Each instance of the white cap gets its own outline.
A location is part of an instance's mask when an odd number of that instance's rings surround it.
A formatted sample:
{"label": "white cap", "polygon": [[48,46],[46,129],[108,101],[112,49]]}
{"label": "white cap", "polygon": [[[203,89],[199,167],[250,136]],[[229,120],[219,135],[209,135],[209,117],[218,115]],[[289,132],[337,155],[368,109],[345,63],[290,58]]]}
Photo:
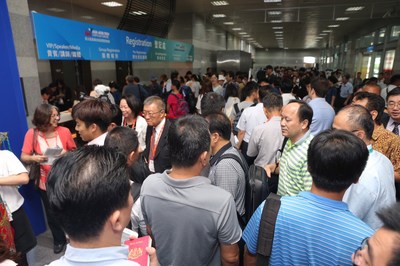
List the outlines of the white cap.
{"label": "white cap", "polygon": [[218,75],[218,81],[225,81],[225,77],[222,75]]}

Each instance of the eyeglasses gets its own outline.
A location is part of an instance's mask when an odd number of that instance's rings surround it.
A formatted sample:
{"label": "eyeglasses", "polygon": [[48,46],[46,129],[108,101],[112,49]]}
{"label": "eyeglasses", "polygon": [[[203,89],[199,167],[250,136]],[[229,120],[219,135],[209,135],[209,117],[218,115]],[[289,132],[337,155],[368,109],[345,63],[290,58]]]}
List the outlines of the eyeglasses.
{"label": "eyeglasses", "polygon": [[400,102],[395,102],[391,101],[389,102],[388,103],[388,107],[392,108],[397,107],[399,107],[400,109]]}
{"label": "eyeglasses", "polygon": [[353,265],[355,266],[359,265],[359,261],[358,259],[361,255],[358,253],[362,250],[367,247],[368,247],[368,242],[370,238],[369,237],[365,237],[367,238],[364,238],[361,242],[360,246],[355,250],[354,254]]}
{"label": "eyeglasses", "polygon": [[144,117],[148,116],[153,117],[157,114],[162,112],[165,110],[161,110],[157,112],[145,111],[142,112],[142,113]]}

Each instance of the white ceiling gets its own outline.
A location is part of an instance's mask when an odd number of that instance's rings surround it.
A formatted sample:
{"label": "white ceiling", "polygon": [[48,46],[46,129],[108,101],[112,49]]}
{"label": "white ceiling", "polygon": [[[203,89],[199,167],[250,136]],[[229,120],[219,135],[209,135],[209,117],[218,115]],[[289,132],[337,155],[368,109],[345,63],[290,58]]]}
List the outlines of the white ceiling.
{"label": "white ceiling", "polygon": [[[209,0],[176,0],[176,15],[187,13],[194,13],[220,27],[239,36],[238,32],[245,32],[264,48],[280,48],[299,49],[322,48],[347,38],[363,28],[370,27],[371,31],[376,29],[375,24],[393,23],[400,22],[400,0],[327,0],[284,0],[280,3],[264,3],[264,0],[226,0],[230,4],[226,6],[213,6]],[[64,0],[60,1],[50,0],[28,0],[28,2],[48,8],[67,4],[72,10],[75,5],[99,13],[118,18],[122,16],[127,0],[115,0],[122,3],[122,7],[109,8],[100,4],[103,0]],[[363,6],[362,11],[352,12],[347,12],[346,7]],[[212,14],[225,14],[225,18],[213,18]],[[349,19],[341,22],[336,19],[346,17]],[[235,25],[224,25],[223,22],[233,22]],[[232,28],[242,28],[242,31],[233,31]],[[330,28],[329,25],[340,25],[335,28]],[[282,27],[282,29],[273,29],[273,27]],[[323,32],[329,30],[333,32]],[[281,22],[273,23],[280,20]]]}

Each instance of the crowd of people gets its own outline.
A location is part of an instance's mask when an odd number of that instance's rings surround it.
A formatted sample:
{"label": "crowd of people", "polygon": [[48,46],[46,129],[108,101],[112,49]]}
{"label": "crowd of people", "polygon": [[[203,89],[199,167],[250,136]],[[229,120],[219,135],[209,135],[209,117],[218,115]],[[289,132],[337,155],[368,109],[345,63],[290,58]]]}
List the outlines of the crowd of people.
{"label": "crowd of people", "polygon": [[[127,75],[125,86],[120,89],[113,81],[107,86],[95,79],[92,93],[74,104],[68,88],[60,80],[45,89],[44,103],[36,108],[32,122],[34,127],[26,133],[20,160],[25,164],[40,163],[40,175],[36,181],[53,239],[55,253],[65,252],[64,256],[49,265],[136,265],[128,257],[128,247],[121,245],[121,235],[126,226],[142,236],[151,235],[154,248],[147,249],[152,265],[255,265],[262,255],[273,265],[400,265],[400,204],[395,201],[399,198],[400,166],[400,74],[389,76],[385,74],[362,80],[360,72],[353,78],[340,70],[330,72],[267,66],[253,77],[230,71],[213,72],[210,68],[202,78],[188,71],[184,77],[174,70],[170,76],[153,77],[149,86],[142,85],[138,77]],[[27,265],[25,254],[37,244],[22,205],[23,199],[15,187],[29,182],[27,170],[11,152],[0,151],[0,196],[9,208],[15,235],[15,247],[21,258],[21,265]],[[246,205],[249,168],[253,165],[260,167],[268,178],[279,175],[275,192],[280,198],[270,238],[270,252],[260,247],[265,225],[264,216],[272,206],[269,197],[254,210],[249,210]],[[59,125],[60,110],[70,110],[79,140],[72,138],[70,129]],[[52,156],[50,150],[59,152]]]}

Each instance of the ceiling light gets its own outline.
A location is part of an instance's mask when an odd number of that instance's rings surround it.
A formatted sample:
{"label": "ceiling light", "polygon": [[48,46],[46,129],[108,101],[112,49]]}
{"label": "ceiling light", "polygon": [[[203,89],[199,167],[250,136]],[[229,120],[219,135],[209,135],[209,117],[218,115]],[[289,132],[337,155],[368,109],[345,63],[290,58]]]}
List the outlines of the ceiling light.
{"label": "ceiling light", "polygon": [[278,3],[282,2],[282,0],[264,0],[264,3]]}
{"label": "ceiling light", "polygon": [[247,38],[251,36],[247,34],[245,35],[244,35],[241,37]]}
{"label": "ceiling light", "polygon": [[268,11],[268,15],[271,16],[278,16],[282,14],[282,11]]}
{"label": "ceiling light", "polygon": [[224,14],[213,14],[213,17],[216,18],[223,18],[227,16]]}
{"label": "ceiling light", "polygon": [[128,13],[135,16],[147,15],[147,13],[142,11],[132,11]]}
{"label": "ceiling light", "polygon": [[290,49],[288,47],[284,47],[285,51],[286,50]]}
{"label": "ceiling light", "polygon": [[345,11],[350,12],[354,12],[359,11],[365,8],[363,7],[365,6],[357,6],[353,7],[350,7],[345,10]]}
{"label": "ceiling light", "polygon": [[274,26],[276,27],[272,27],[272,29],[277,30],[283,29],[283,27],[281,26]]}
{"label": "ceiling light", "polygon": [[54,8],[47,8],[48,11],[54,12],[58,13],[66,11],[63,9],[52,7]]}
{"label": "ceiling light", "polygon": [[234,25],[234,22],[225,22],[222,24],[227,25]]}
{"label": "ceiling light", "polygon": [[275,34],[279,34],[283,33],[283,31],[275,31]]}
{"label": "ceiling light", "polygon": [[253,41],[255,39],[253,38],[248,38],[249,41]]}
{"label": "ceiling light", "polygon": [[230,4],[226,1],[212,1],[211,4],[215,6],[225,6]]}
{"label": "ceiling light", "polygon": [[334,25],[328,25],[329,28],[336,28],[340,26],[341,25],[336,24]]}
{"label": "ceiling light", "polygon": [[320,36],[316,36],[318,37],[315,37],[315,39],[322,39],[324,38]]}
{"label": "ceiling light", "polygon": [[334,31],[332,30],[323,30],[322,32],[326,33],[330,33]]}
{"label": "ceiling light", "polygon": [[269,22],[274,23],[282,23],[282,20],[272,20]]}
{"label": "ceiling light", "polygon": [[232,28],[232,30],[237,31],[239,31],[243,29],[241,28]]}
{"label": "ceiling light", "polygon": [[283,40],[283,37],[277,37],[276,40]]}
{"label": "ceiling light", "polygon": [[112,1],[108,1],[110,2],[103,2],[100,4],[110,7],[117,7],[122,6],[124,5],[118,2]]}
{"label": "ceiling light", "polygon": [[244,32],[241,32],[237,34],[241,35],[246,35],[248,33]]}
{"label": "ceiling light", "polygon": [[94,19],[94,17],[85,15],[83,16],[81,16],[81,18],[89,20]]}
{"label": "ceiling light", "polygon": [[336,18],[336,21],[345,21],[349,19],[349,17],[340,17]]}
{"label": "ceiling light", "polygon": [[328,35],[328,33],[321,33],[318,35],[324,36]]}

